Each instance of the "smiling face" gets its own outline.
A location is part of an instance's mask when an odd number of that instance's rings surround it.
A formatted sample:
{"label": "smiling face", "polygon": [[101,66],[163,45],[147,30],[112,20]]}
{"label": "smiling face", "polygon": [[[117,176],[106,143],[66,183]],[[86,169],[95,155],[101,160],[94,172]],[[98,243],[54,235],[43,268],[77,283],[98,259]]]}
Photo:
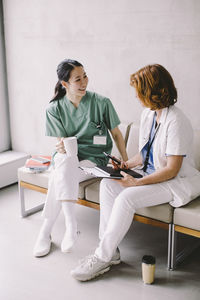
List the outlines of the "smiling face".
{"label": "smiling face", "polygon": [[86,89],[88,84],[88,78],[85,71],[83,67],[79,66],[80,67],[75,67],[71,72],[68,82],[62,81],[61,80],[62,85],[66,88],[67,94],[70,97],[78,97],[82,98],[86,93]]}

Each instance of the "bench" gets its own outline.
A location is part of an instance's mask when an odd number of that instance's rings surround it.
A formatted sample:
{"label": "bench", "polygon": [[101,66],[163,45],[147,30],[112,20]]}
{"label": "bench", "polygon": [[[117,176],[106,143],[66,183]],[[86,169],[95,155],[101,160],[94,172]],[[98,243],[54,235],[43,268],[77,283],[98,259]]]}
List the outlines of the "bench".
{"label": "bench", "polygon": [[[164,204],[151,207],[143,208],[137,210],[134,216],[134,220],[142,223],[162,228],[168,230],[168,244],[167,267],[168,270],[173,270],[180,261],[184,259],[188,251],[182,251],[181,260],[179,257],[180,255],[176,253],[176,241],[178,232],[199,237],[200,237],[200,222],[194,221],[193,223],[192,220],[200,220],[200,198],[193,201],[184,207],[174,209],[170,204]],[[44,204],[38,205],[30,209],[26,209],[25,204],[24,190],[28,189],[47,194],[48,185],[49,171],[37,174],[32,174],[24,167],[18,169],[18,174],[19,192],[21,207],[21,216],[25,217],[42,209]],[[99,200],[99,187],[100,179],[91,179],[80,183],[79,188],[78,204],[97,209],[100,209]],[[130,158],[137,152],[138,146],[138,127],[133,124],[125,125],[127,124],[123,124],[119,127],[125,139],[128,156]],[[195,161],[196,165],[200,170],[200,154],[198,150],[200,142],[200,130],[195,133]],[[114,145],[113,154],[117,156],[117,151]],[[181,221],[186,219],[186,221]]]}

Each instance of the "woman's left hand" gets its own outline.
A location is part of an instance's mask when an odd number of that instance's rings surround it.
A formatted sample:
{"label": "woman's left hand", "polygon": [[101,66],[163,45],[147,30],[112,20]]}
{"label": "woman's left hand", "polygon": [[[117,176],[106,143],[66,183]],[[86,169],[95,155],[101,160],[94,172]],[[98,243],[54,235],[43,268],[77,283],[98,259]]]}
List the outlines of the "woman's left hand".
{"label": "woman's left hand", "polygon": [[59,140],[56,145],[56,150],[57,152],[62,154],[66,153],[65,146],[64,148],[63,138],[59,139]]}
{"label": "woman's left hand", "polygon": [[139,185],[138,183],[138,179],[135,178],[122,171],[119,173],[124,176],[123,177],[121,180],[116,180],[118,183],[124,187],[130,187]]}

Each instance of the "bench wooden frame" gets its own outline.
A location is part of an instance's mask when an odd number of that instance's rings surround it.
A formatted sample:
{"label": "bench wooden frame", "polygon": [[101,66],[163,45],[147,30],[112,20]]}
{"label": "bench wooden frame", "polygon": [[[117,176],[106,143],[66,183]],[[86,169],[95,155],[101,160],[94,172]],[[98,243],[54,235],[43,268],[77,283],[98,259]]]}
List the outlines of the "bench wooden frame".
{"label": "bench wooden frame", "polygon": [[[19,194],[21,205],[21,217],[26,217],[43,209],[44,205],[45,204],[41,204],[29,209],[26,209],[25,204],[24,190],[27,189],[31,190],[45,194],[47,194],[48,189],[22,181],[19,181]],[[164,229],[168,230],[168,252],[167,265],[167,269],[170,270],[171,268],[171,251],[172,231],[172,224],[170,224],[160,221],[147,217],[136,214],[134,216],[134,220],[144,224],[155,226]],[[77,202],[78,204],[95,209],[100,210],[100,205],[97,203],[88,200],[82,199],[78,199]]]}

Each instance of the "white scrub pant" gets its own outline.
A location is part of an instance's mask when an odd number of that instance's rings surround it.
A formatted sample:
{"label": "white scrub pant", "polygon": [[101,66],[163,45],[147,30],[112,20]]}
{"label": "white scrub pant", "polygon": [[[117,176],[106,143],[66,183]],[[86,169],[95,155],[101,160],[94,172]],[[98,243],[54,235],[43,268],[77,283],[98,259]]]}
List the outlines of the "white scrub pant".
{"label": "white scrub pant", "polygon": [[94,167],[95,165],[92,161],[86,160],[79,162],[77,156],[68,156],[64,154],[57,153],[54,159],[54,166],[51,172],[48,187],[48,191],[42,215],[44,218],[51,219],[55,219],[61,209],[61,200],[78,200],[79,183],[94,177],[85,173],[77,166]]}
{"label": "white scrub pant", "polygon": [[110,261],[115,252],[117,247],[124,237],[128,231],[131,225],[135,211],[140,208],[145,207],[157,205],[170,202],[172,199],[172,195],[167,187],[166,182],[157,184],[130,187],[126,188],[123,187],[115,181],[110,179],[102,179],[100,187],[100,223],[99,234],[100,242],[98,247],[94,253],[102,260],[108,262]]}

